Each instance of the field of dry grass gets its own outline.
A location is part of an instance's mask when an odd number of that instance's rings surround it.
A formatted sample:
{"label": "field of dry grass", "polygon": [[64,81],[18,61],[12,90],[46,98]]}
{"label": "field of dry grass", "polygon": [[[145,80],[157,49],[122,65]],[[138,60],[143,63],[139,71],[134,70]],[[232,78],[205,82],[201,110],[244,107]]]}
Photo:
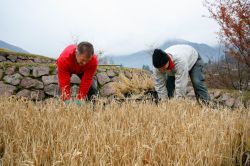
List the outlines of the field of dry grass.
{"label": "field of dry grass", "polygon": [[66,106],[58,100],[47,101],[47,103],[37,103],[11,98],[11,99],[0,99],[0,162],[4,165],[148,165],[230,165],[241,165],[241,154],[250,148],[250,112],[243,109],[233,111],[225,109],[202,108],[194,102],[186,100],[178,101],[175,100],[162,102],[157,105],[150,102],[142,102],[136,103],[131,101],[120,104],[113,102],[104,106],[102,102],[98,102],[94,109],[92,103],[87,103],[81,106],[77,106],[73,104]]}

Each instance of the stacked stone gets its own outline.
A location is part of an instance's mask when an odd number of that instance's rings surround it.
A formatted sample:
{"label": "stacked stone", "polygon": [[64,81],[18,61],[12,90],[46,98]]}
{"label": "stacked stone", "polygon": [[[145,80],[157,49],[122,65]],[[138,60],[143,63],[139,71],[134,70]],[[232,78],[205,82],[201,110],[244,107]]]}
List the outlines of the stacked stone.
{"label": "stacked stone", "polygon": [[[11,66],[9,67],[0,69],[0,95],[5,95],[9,96],[11,95],[15,95],[18,97],[23,97],[34,100],[42,100],[46,98],[59,96],[59,89],[58,84],[57,69],[51,70],[51,68],[47,66],[38,66],[28,67],[24,66],[20,67],[15,66]],[[80,79],[76,75],[72,75],[71,82],[74,88],[74,84],[76,85],[80,83]]]}
{"label": "stacked stone", "polygon": [[[36,66],[24,66],[12,65],[14,66],[4,67],[0,68],[0,95],[8,95],[6,96],[15,95],[18,97],[24,97],[33,100],[41,100],[52,97],[58,97],[59,95],[58,78],[57,73],[57,69],[47,66],[42,65]],[[108,69],[100,68],[94,78],[94,82],[96,83],[100,93],[100,96],[107,97],[115,94],[117,92],[113,86],[114,82],[119,82],[119,74],[123,73],[128,79],[132,78],[132,71],[124,70],[120,68],[112,68]],[[77,75],[73,74],[71,77],[71,96],[74,97],[78,94],[79,86],[81,79]],[[141,72],[142,75],[147,72]]]}
{"label": "stacked stone", "polygon": [[100,96],[107,97],[108,97],[115,94],[116,92],[114,85],[114,82],[119,82],[119,74],[120,74],[123,72],[119,70],[116,70],[100,68],[97,73],[96,76],[100,93]]}
{"label": "stacked stone", "polygon": [[[211,99],[214,104],[224,105],[225,106],[231,108],[238,108],[243,107],[250,108],[250,99],[246,101],[243,101],[239,94],[237,97],[230,95],[232,94],[227,93],[223,93],[223,92],[219,90],[216,90],[209,93]],[[193,90],[193,87],[188,87],[187,90],[187,97],[191,99],[195,99],[195,94]]]}
{"label": "stacked stone", "polygon": [[[59,97],[59,92],[57,70],[55,67],[51,67],[42,65],[34,66],[21,66],[12,64],[14,66],[4,67],[0,67],[0,96],[5,95],[9,96],[11,95],[15,95],[18,97],[24,97],[33,100],[41,100],[52,97]],[[122,74],[129,79],[132,79],[134,75],[144,76],[151,77],[151,74],[146,71],[140,70],[127,69],[119,68],[99,68],[94,78],[94,82],[98,88],[100,97],[108,97],[112,96],[116,94],[116,90],[114,86],[114,83],[120,82],[119,75]],[[211,99],[215,102],[226,106],[232,108],[244,107],[250,108],[250,100],[243,102],[240,97],[234,97],[227,93],[221,93],[223,92],[218,90],[210,93]],[[74,97],[78,94],[79,86],[81,80],[78,76],[73,74],[71,77],[71,96]],[[187,87],[187,94],[188,98],[195,99],[195,95],[192,87]]]}
{"label": "stacked stone", "polygon": [[0,53],[0,62],[17,63],[43,63],[45,64],[50,63],[54,63],[55,61],[55,60],[48,58],[37,57],[29,56],[19,56],[14,54],[14,53],[13,53],[4,52]]}

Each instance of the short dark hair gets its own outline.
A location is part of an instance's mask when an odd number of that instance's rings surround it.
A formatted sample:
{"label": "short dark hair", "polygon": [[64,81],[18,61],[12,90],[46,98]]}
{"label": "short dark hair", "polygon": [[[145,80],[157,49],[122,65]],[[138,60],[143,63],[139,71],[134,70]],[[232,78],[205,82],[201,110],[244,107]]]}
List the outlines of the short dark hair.
{"label": "short dark hair", "polygon": [[153,65],[155,68],[160,68],[167,64],[169,60],[169,59],[166,52],[165,52],[160,49],[155,49],[152,57]]}
{"label": "short dark hair", "polygon": [[88,42],[82,42],[78,44],[77,47],[77,51],[78,55],[85,53],[87,53],[87,54],[90,58],[94,53],[94,49],[92,44]]}

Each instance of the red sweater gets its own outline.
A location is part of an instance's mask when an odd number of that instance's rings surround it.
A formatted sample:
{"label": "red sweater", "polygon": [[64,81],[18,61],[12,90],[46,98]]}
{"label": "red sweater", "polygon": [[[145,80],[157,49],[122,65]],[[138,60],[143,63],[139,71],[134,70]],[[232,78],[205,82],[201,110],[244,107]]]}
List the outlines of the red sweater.
{"label": "red sweater", "polygon": [[92,58],[88,63],[83,66],[78,65],[76,61],[76,45],[68,45],[70,46],[66,47],[57,60],[58,74],[59,84],[60,88],[61,96],[63,100],[67,100],[70,99],[70,79],[72,74],[83,74],[80,85],[79,90],[77,97],[77,99],[83,99],[86,97],[90,87],[92,83],[92,80],[97,68],[98,62],[97,57],[95,54]]}

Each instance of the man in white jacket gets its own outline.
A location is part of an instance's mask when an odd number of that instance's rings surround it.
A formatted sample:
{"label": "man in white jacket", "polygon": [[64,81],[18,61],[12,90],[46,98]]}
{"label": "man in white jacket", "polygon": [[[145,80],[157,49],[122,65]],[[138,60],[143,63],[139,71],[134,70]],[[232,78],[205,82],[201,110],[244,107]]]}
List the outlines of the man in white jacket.
{"label": "man in white jacket", "polygon": [[174,91],[177,98],[186,96],[186,90],[188,82],[188,76],[189,74],[192,82],[196,97],[198,101],[200,100],[204,103],[208,103],[210,99],[207,88],[204,83],[204,79],[203,68],[204,64],[198,52],[192,47],[188,45],[175,45],[170,47],[163,51],[159,49],[155,49],[153,55],[152,60],[153,58],[153,64],[155,68],[154,72],[155,84],[155,88],[157,92],[159,98],[162,99],[169,97],[170,98],[174,97]]}

